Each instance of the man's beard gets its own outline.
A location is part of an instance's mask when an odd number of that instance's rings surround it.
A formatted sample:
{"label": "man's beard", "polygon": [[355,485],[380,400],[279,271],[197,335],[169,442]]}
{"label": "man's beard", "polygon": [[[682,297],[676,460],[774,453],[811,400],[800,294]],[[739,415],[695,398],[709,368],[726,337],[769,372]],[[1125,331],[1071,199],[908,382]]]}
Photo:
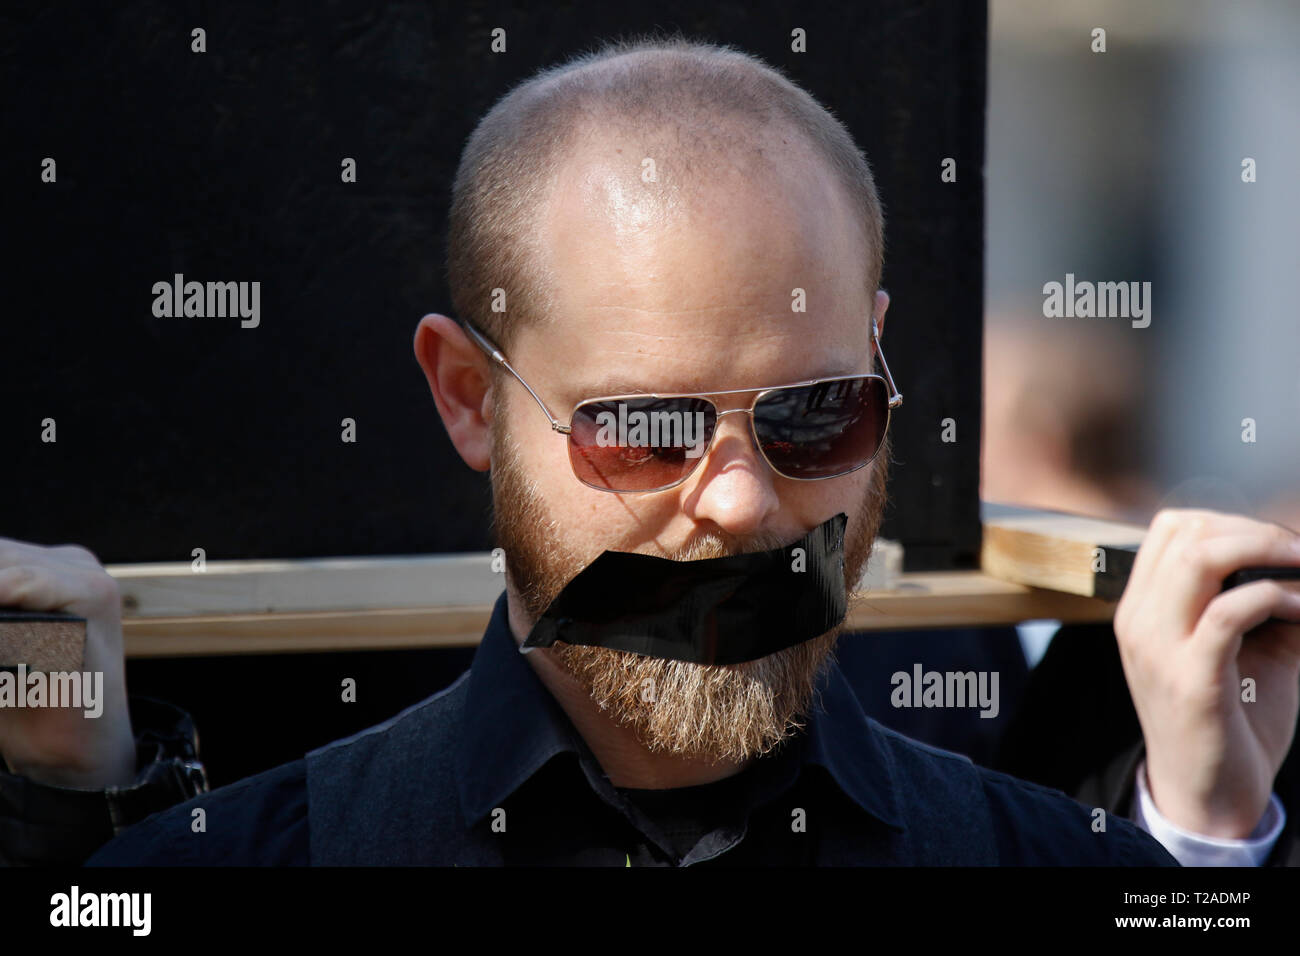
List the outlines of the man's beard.
{"label": "man's beard", "polygon": [[[652,752],[738,763],[767,752],[803,728],[820,675],[832,659],[842,625],[829,632],[754,661],[725,665],[710,665],[656,658],[621,650],[560,643],[533,653],[545,653],[578,681],[601,710],[618,724],[630,728],[642,746]],[[589,562],[567,549],[565,530],[549,513],[534,482],[523,473],[513,442],[502,434],[499,414],[492,426],[493,537],[504,551],[508,574],[531,621],[535,621],[573,577]],[[887,440],[874,462],[863,508],[845,531],[845,585],[851,601],[882,519],[890,448]],[[698,560],[783,547],[791,542],[765,534],[735,538],[709,534],[663,556],[675,560]]]}

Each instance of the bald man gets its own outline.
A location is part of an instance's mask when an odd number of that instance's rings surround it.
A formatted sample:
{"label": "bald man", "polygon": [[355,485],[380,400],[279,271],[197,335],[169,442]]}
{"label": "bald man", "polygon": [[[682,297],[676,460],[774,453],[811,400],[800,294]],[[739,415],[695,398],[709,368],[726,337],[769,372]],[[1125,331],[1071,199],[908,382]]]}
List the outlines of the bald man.
{"label": "bald man", "polygon": [[[867,718],[833,657],[846,595],[860,577],[885,506],[889,410],[902,402],[884,359],[883,218],[868,165],[842,125],[782,75],[738,51],[677,40],[617,43],[525,81],[494,106],[467,142],[454,187],[447,263],[457,317],[424,316],[413,344],[445,429],[468,467],[491,473],[495,535],[507,558],[507,583],[469,671],[443,692],[359,735],[177,807],[127,830],[90,860],[95,864],[743,865],[748,864],[1174,864],[1160,844],[1129,822],[895,734]],[[1173,758],[1199,711],[1153,741],[1149,761],[1155,798],[1218,837],[1245,836],[1264,816],[1256,789],[1215,791],[1220,765],[1205,756],[1191,777]],[[1240,547],[1216,560],[1282,559],[1285,543],[1266,528],[1232,528]],[[1253,766],[1265,777],[1280,740],[1270,741]],[[1208,650],[1187,669],[1210,681]],[[1153,562],[1146,580],[1157,587],[1172,571]],[[802,289],[809,308],[792,312],[791,289]],[[1176,515],[1158,529],[1165,538],[1182,531]],[[723,585],[747,596],[740,603],[717,598]],[[1222,630],[1242,623],[1228,613],[1212,616]],[[206,832],[191,828],[196,809],[205,811]]]}

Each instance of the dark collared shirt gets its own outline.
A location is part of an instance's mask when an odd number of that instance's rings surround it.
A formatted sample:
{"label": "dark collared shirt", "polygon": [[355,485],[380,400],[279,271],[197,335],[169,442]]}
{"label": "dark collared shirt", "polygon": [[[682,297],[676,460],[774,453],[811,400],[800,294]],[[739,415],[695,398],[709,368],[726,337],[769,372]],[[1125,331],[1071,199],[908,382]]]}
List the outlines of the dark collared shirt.
{"label": "dark collared shirt", "polygon": [[89,865],[283,865],[420,864],[473,866],[522,864],[631,865],[1042,865],[1046,864],[1177,865],[1158,843],[1127,821],[1093,811],[1061,793],[973,765],[967,758],[911,741],[868,718],[837,664],[825,671],[805,730],[737,775],[712,784],[663,792],[616,788],[519,650],[508,626],[503,594],[469,670],[442,692],[365,732],[312,752],[304,758],[181,804],[129,829],[94,855]]}

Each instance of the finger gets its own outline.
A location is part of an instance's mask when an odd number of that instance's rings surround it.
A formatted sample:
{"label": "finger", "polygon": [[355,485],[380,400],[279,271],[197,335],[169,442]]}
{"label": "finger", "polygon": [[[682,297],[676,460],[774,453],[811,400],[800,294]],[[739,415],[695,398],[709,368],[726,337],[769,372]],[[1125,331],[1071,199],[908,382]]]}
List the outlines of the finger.
{"label": "finger", "polygon": [[1175,619],[1193,623],[1200,617],[1207,604],[1222,590],[1225,578],[1241,568],[1253,566],[1300,567],[1300,536],[1277,525],[1251,521],[1249,533],[1199,539],[1186,535],[1178,538],[1165,550],[1165,562],[1172,562],[1168,574],[1166,591],[1169,611]]}
{"label": "finger", "polygon": [[1300,624],[1300,591],[1285,587],[1275,581],[1265,580],[1241,586],[1222,593],[1208,603],[1191,638],[1206,648],[1217,664],[1222,665],[1235,658],[1240,648],[1243,635],[1273,618]]}
{"label": "finger", "polygon": [[1190,532],[1197,535],[1208,533],[1217,534],[1228,534],[1235,528],[1242,534],[1249,530],[1240,527],[1239,521],[1251,522],[1238,516],[1202,509],[1188,509],[1166,508],[1160,510],[1153,518],[1143,539],[1128,579],[1129,585],[1139,585],[1136,596],[1140,597],[1162,560],[1168,547],[1183,534]]}
{"label": "finger", "polygon": [[62,611],[85,596],[66,575],[59,574],[46,567],[29,564],[14,564],[0,569],[0,606],[9,606],[32,611]]}
{"label": "finger", "polygon": [[48,547],[8,538],[0,538],[0,568],[24,564],[39,566],[64,566],[84,568],[101,567],[97,557],[87,549],[79,545],[71,544]]}
{"label": "finger", "polygon": [[45,549],[48,553],[56,556],[70,564],[85,568],[101,568],[102,564],[96,555],[84,546],[76,544],[67,544],[49,547]]}
{"label": "finger", "polygon": [[1176,512],[1192,523],[1197,524],[1205,537],[1228,536],[1240,534],[1247,534],[1273,523],[1239,514],[1201,509],[1180,509]]}
{"label": "finger", "polygon": [[1149,601],[1154,603],[1165,626],[1160,632],[1178,636],[1191,634],[1204,603],[1191,608],[1185,602],[1173,606],[1168,590],[1170,583],[1186,573],[1180,569],[1170,570],[1170,555],[1186,550],[1189,542],[1197,541],[1206,527],[1222,516],[1212,512],[1189,509],[1164,509],[1156,515],[1135,559],[1135,563],[1116,612],[1117,624],[1123,614],[1125,620],[1134,613],[1133,607]]}
{"label": "finger", "polygon": [[1152,566],[1157,563],[1163,550],[1179,528],[1180,512],[1174,509],[1162,509],[1153,518],[1140,546],[1128,579],[1130,585],[1140,582],[1144,582]]}
{"label": "finger", "polygon": [[1140,546],[1116,611],[1115,618],[1117,633],[1126,631],[1125,622],[1135,614],[1137,606],[1147,597],[1150,591],[1149,581],[1165,549],[1176,533],[1180,525],[1180,512],[1174,509],[1163,509],[1154,516]]}
{"label": "finger", "polygon": [[29,543],[7,538],[0,538],[0,568],[28,562],[34,558],[37,552],[37,548]]}

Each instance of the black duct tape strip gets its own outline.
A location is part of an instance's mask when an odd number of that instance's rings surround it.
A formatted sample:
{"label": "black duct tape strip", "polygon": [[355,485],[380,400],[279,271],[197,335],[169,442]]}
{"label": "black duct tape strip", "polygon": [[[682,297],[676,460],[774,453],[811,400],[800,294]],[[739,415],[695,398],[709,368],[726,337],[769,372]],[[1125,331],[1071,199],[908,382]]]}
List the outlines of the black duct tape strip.
{"label": "black duct tape strip", "polygon": [[843,552],[847,516],[841,512],[793,543],[779,549],[694,561],[680,561],[629,552],[606,551],[574,577],[544,612],[523,644],[524,651],[561,642],[628,651],[653,657],[705,664],[733,664],[757,659],[829,632],[843,622],[848,611]]}

